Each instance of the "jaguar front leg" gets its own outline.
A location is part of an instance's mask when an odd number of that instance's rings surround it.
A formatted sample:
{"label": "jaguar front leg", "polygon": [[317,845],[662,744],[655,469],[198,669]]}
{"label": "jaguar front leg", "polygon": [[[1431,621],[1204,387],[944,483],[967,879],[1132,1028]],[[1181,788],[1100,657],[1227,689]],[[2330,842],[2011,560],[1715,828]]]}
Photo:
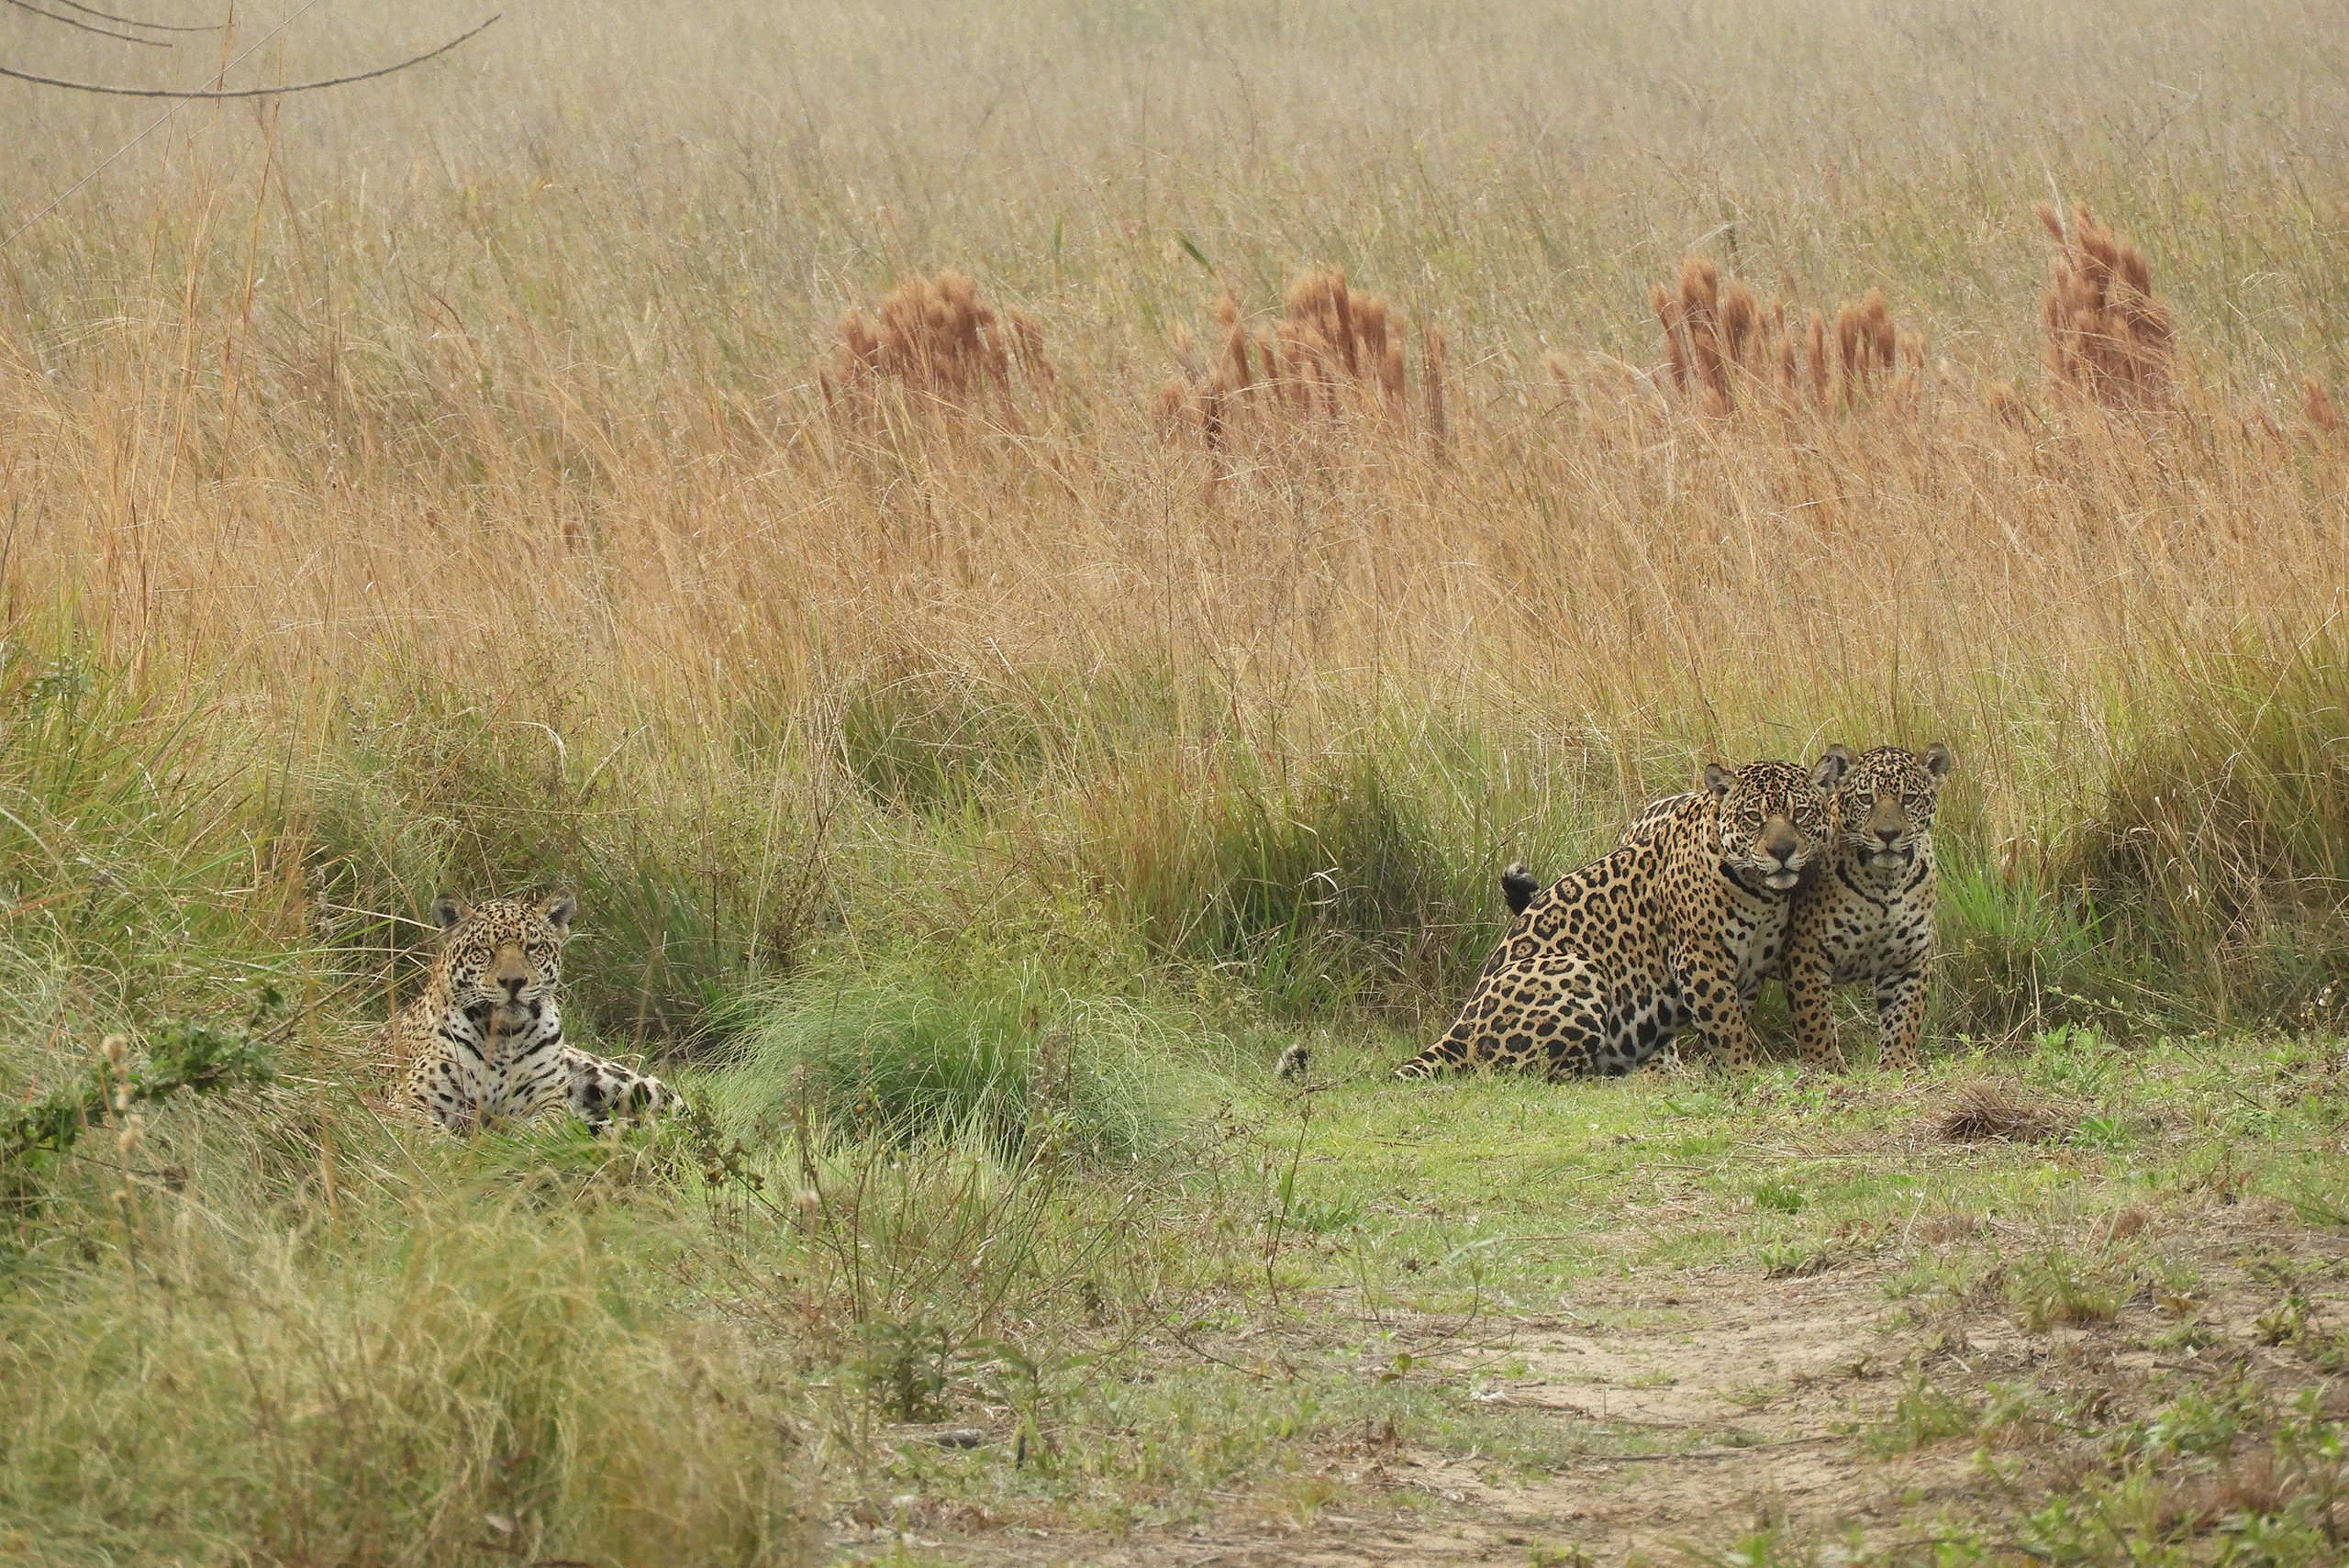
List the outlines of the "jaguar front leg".
{"label": "jaguar front leg", "polygon": [[1832,965],[1816,932],[1803,929],[1798,915],[1798,923],[1790,937],[1785,969],[1785,986],[1799,1058],[1808,1067],[1840,1068],[1844,1062],[1836,1032],[1831,1005]]}
{"label": "jaguar front leg", "polygon": [[1920,1066],[1920,1048],[1929,992],[1925,971],[1920,967],[1878,977],[1875,986],[1879,1019],[1879,1065],[1886,1070],[1906,1073]]}
{"label": "jaguar front leg", "polygon": [[1750,1068],[1759,1059],[1752,1033],[1749,1009],[1737,981],[1737,967],[1725,951],[1711,943],[1683,951],[1675,965],[1687,1014],[1687,1024],[1706,1038],[1712,1063],[1733,1071]]}

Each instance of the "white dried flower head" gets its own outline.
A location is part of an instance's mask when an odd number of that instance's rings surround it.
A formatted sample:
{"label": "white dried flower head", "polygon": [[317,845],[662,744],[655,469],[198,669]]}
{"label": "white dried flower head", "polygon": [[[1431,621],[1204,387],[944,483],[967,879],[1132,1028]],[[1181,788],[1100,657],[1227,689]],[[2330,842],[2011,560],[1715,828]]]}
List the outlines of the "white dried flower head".
{"label": "white dried flower head", "polygon": [[100,1046],[100,1053],[109,1065],[118,1070],[124,1066],[127,1060],[128,1039],[119,1033],[104,1037]]}
{"label": "white dried flower head", "polygon": [[126,1157],[132,1154],[143,1141],[144,1118],[134,1112],[127,1118],[116,1138],[117,1151]]}

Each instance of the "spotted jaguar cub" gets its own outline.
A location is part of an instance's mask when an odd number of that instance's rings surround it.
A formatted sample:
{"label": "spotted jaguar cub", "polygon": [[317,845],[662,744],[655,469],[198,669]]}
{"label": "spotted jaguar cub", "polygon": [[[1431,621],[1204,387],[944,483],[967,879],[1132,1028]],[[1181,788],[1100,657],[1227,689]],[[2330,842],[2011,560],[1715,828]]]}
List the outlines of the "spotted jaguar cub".
{"label": "spotted jaguar cub", "polygon": [[393,1061],[407,1063],[395,1103],[450,1132],[463,1135],[501,1121],[528,1122],[563,1107],[599,1129],[614,1118],[654,1117],[679,1105],[675,1093],[661,1081],[565,1045],[556,995],[561,978],[561,951],[576,908],[572,897],[558,895],[535,905],[515,900],[488,900],[475,907],[446,895],[434,901],[433,915],[442,936],[426,989],[386,1025],[382,1038]]}
{"label": "spotted jaguar cub", "polygon": [[1954,762],[1949,748],[1938,740],[1918,753],[1887,744],[1864,753],[1837,784],[1831,800],[1837,831],[1820,875],[1797,895],[1791,914],[1784,972],[1798,1048],[1805,1061],[1825,1063],[1840,1059],[1829,1001],[1834,984],[1867,984],[1874,991],[1879,1015],[1879,1065],[1903,1073],[1917,1066],[1927,998],[1927,971],[1935,943],[1937,869],[1931,832],[1940,790]]}
{"label": "spotted jaguar cub", "polygon": [[[1845,759],[1831,755],[1810,772],[1784,762],[1757,762],[1735,770],[1709,764],[1702,789],[1670,801],[1668,809],[1647,819],[1642,835],[1528,898],[1446,1036],[1397,1071],[1402,1078],[1428,1077],[1459,1065],[1538,1070],[1552,1075],[1628,1073],[1690,1027],[1709,1040],[1717,1062],[1738,1067],[1754,1059],[1747,1010],[1755,963],[1776,957],[1793,889],[1829,839],[1827,788],[1840,777]],[[1503,884],[1512,901],[1526,874],[1518,866]]]}

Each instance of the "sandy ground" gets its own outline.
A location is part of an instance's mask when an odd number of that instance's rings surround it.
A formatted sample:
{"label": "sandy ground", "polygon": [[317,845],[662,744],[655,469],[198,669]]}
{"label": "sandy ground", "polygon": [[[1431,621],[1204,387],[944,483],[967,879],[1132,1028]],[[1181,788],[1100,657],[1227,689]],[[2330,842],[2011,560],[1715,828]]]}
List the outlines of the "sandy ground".
{"label": "sandy ground", "polygon": [[[2145,1347],[2175,1318],[2176,1305],[2132,1299],[2114,1320],[2026,1332],[2000,1300],[1945,1308],[1936,1316],[1889,1310],[1886,1261],[1855,1260],[1810,1278],[1765,1279],[1752,1266],[1710,1268],[1613,1285],[1578,1296],[1575,1318],[1511,1321],[1471,1355],[1437,1361],[1431,1374],[1464,1386],[1470,1398],[1539,1410],[1635,1456],[1591,1454],[1538,1477],[1366,1433],[1324,1444],[1304,1493],[1243,1497],[1198,1528],[1122,1538],[1003,1526],[952,1504],[914,1506],[868,1529],[846,1520],[834,1543],[849,1560],[900,1550],[971,1564],[1393,1565],[1484,1562],[1604,1565],[1687,1562],[1770,1525],[1803,1540],[1879,1550],[1925,1539],[1933,1517],[1996,1513],[1971,1435],[1906,1452],[1875,1452],[1864,1440],[1920,1374],[1956,1395],[2026,1377],[2054,1397],[2093,1398],[2103,1419],[2123,1418],[2165,1378],[2252,1374],[2284,1387],[2325,1386],[2330,1403],[2349,1404],[2349,1387],[2327,1382],[2288,1348],[2262,1345],[2254,1320],[2275,1304],[2274,1259],[2291,1256],[2331,1275],[2314,1306],[2344,1326],[2345,1239],[2299,1226],[2277,1205],[2218,1205],[2159,1220],[2171,1251],[2193,1252],[2209,1285],[2195,1306],[2216,1342],[2164,1353]],[[2060,1440],[2001,1457],[2054,1471],[2065,1460]]]}

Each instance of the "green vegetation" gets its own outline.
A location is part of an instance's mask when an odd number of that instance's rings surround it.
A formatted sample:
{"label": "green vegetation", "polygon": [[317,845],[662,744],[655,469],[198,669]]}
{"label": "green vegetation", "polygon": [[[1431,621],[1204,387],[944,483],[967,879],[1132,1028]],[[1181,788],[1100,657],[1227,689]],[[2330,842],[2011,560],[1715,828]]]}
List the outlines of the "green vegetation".
{"label": "green vegetation", "polygon": [[[2342,1560],[2349,1326],[2349,718],[2343,351],[2349,60],[2322,6],[1894,6],[1125,5],[655,7],[582,0],[359,91],[173,116],[0,83],[22,127],[1,188],[0,458],[0,1562],[317,1564],[1150,1561],[1192,1544],[1574,1563],[2328,1565]],[[1655,1071],[1608,1084],[1386,1077],[1445,1023],[1502,925],[1501,866],[1563,873],[1712,760],[1949,740],[1931,1070],[1905,1083],[1871,1069],[1865,997],[1841,998],[1850,1073]],[[565,1016],[583,1045],[656,1061],[695,1108],[655,1132],[543,1128],[452,1143],[385,1118],[373,1030],[417,977],[433,895],[578,894]],[[394,57],[430,7],[346,20],[332,47]],[[244,72],[298,77],[325,37],[297,17]],[[2118,321],[2126,378],[2079,369]]]}

